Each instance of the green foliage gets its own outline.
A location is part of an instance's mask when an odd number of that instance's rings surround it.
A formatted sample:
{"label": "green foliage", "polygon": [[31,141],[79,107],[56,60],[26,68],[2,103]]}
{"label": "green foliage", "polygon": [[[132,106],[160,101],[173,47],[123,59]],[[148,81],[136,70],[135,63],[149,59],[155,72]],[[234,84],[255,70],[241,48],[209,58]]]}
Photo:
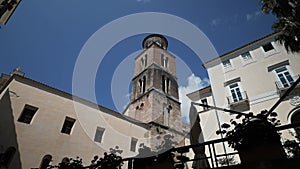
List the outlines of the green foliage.
{"label": "green foliage", "polygon": [[294,137],[295,137],[295,140],[290,140],[288,139],[284,141],[283,145],[285,150],[287,154],[287,158],[300,158],[300,146],[299,139],[300,139],[299,135],[291,131],[290,130],[290,134]]}
{"label": "green foliage", "polygon": [[286,140],[283,145],[287,153],[287,157],[290,158],[300,158],[300,147],[298,142],[294,140]]}
{"label": "green foliage", "polygon": [[49,166],[48,169],[82,169],[86,168],[93,169],[121,169],[123,162],[121,157],[113,153],[108,154],[108,153],[105,152],[103,158],[99,158],[98,156],[94,156],[94,158],[89,166],[83,166],[82,163],[82,159],[81,159],[78,157],[75,159],[64,158],[61,163],[60,163],[56,166]]}
{"label": "green foliage", "polygon": [[81,159],[78,157],[76,157],[76,159],[69,158],[65,157],[62,161],[61,163],[60,163],[56,166],[51,166],[47,167],[49,168],[53,169],[51,168],[64,169],[82,169],[85,167],[82,164],[82,159]]}
{"label": "green foliage", "polygon": [[162,141],[160,145],[155,146],[156,151],[150,149],[152,148],[148,147],[143,143],[140,144],[140,148],[138,149],[139,155],[138,153],[137,157],[145,157],[154,156],[162,153],[174,147],[177,143],[178,142],[174,141],[173,142],[174,136],[170,135],[171,134],[167,134],[162,137],[164,138],[161,138],[161,135],[160,135],[155,138],[159,140],[162,139]]}
{"label": "green foliage", "polygon": [[217,160],[218,163],[222,166],[233,165],[237,164],[237,162],[234,158],[234,156],[226,156],[228,157],[224,157]]}
{"label": "green foliage", "polygon": [[[258,114],[253,116],[253,113],[249,113],[243,116],[239,114],[235,118],[230,120],[230,124],[225,123],[221,125],[221,129],[217,130],[215,134],[225,134],[225,137],[228,138],[228,142],[229,146],[237,150],[241,148],[241,146],[248,146],[254,143],[255,142],[261,142],[272,139],[272,138],[276,139],[277,135],[271,134],[273,133],[269,131],[273,131],[275,126],[280,125],[280,121],[276,119],[277,115],[277,113],[273,112],[269,114],[265,109]],[[256,130],[261,130],[257,133]],[[252,136],[255,139],[251,139]]]}
{"label": "green foliage", "polygon": [[104,157],[102,158],[98,158],[98,156],[95,156],[93,161],[92,159],[92,165],[88,168],[95,169],[121,169],[121,167],[123,164],[122,158],[113,153],[107,154],[108,153],[104,153]]}
{"label": "green foliage", "polygon": [[278,18],[276,22],[274,23],[272,27],[275,32],[280,32],[276,38],[280,43],[284,45],[284,46],[288,52],[300,52],[300,2],[297,0],[261,0],[261,8],[263,12],[268,14],[270,12]]}

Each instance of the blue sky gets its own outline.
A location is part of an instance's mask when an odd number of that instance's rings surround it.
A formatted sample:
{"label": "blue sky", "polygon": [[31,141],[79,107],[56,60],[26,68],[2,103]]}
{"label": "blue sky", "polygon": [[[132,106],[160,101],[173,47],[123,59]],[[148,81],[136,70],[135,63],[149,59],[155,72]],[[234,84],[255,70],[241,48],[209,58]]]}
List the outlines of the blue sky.
{"label": "blue sky", "polygon": [[[23,0],[20,4],[11,18],[6,25],[2,25],[0,32],[0,47],[1,53],[0,72],[9,74],[16,66],[21,66],[25,76],[67,92],[72,93],[72,79],[75,63],[82,48],[89,38],[98,30],[109,23],[119,18],[132,14],[146,12],[153,12],[170,14],[186,20],[196,26],[205,34],[219,54],[225,53],[268,34],[272,33],[271,26],[275,19],[272,15],[265,15],[260,12],[259,0],[250,1],[230,0],[223,1],[217,0],[204,1],[200,0],[104,0],[90,0],[86,1],[80,0]],[[104,57],[98,68],[95,81],[96,87],[95,91],[98,104],[118,111],[118,109],[112,98],[111,88],[114,72],[122,61],[131,54],[142,49],[141,44],[143,38],[148,34],[139,34],[123,40],[116,44]],[[202,63],[198,56],[183,42],[167,36],[169,43],[169,51],[180,57],[184,63],[188,66],[194,75],[190,74],[185,77],[179,77],[182,94],[188,93],[207,84],[207,74],[202,67]],[[129,84],[120,83],[117,85],[124,86],[128,90],[121,94],[119,98],[125,98],[125,100],[121,100],[119,104],[124,106],[128,100]],[[99,41],[99,46],[104,44],[110,39],[104,39]],[[156,27],[160,27],[159,22]],[[122,26],[118,29],[122,30]],[[86,76],[90,76],[87,72]],[[88,99],[88,97],[80,96]],[[179,31],[186,31],[183,29]],[[181,100],[185,102],[188,100]]]}

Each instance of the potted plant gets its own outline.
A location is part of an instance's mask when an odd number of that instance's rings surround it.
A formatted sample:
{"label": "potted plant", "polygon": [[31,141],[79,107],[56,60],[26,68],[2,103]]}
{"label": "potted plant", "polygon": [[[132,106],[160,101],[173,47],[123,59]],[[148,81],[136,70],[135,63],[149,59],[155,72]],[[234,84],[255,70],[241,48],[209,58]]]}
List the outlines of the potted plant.
{"label": "potted plant", "polygon": [[273,112],[270,113],[266,110],[262,110],[259,114],[255,115],[253,113],[243,114],[242,113],[236,116],[235,119],[231,119],[229,124],[225,123],[221,125],[221,129],[216,132],[218,134],[225,134],[225,136],[228,140],[228,143],[230,147],[238,151],[242,163],[254,162],[259,161],[271,160],[279,158],[285,158],[285,153],[280,141],[280,136],[275,127],[281,123],[277,119],[277,113]]}

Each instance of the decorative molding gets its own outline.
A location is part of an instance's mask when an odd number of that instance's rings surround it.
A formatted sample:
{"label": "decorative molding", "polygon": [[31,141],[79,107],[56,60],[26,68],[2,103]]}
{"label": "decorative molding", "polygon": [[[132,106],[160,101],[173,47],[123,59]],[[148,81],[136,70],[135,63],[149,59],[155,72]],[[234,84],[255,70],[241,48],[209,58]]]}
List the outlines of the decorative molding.
{"label": "decorative molding", "polygon": [[224,82],[224,87],[228,86],[228,85],[236,82],[240,82],[241,80],[241,78],[239,77],[232,79],[228,81]]}
{"label": "decorative molding", "polygon": [[300,96],[296,96],[292,97],[289,101],[289,103],[293,106],[299,106],[300,104]]}
{"label": "decorative molding", "polygon": [[250,105],[252,105],[256,104],[270,100],[277,98],[279,98],[279,96],[277,92],[276,91],[272,91],[272,92],[265,93],[258,95],[254,97],[249,98]]}
{"label": "decorative molding", "polygon": [[284,66],[289,65],[289,60],[286,60],[281,62],[267,67],[268,72],[270,72],[277,68]]}

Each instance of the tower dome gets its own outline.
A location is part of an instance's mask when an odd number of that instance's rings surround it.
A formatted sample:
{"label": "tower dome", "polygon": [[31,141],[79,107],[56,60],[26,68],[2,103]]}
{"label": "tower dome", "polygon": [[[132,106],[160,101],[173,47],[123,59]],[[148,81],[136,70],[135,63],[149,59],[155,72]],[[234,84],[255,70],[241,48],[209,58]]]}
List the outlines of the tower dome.
{"label": "tower dome", "polygon": [[154,43],[163,49],[166,50],[168,46],[168,42],[166,38],[163,36],[159,34],[152,34],[148,36],[144,39],[142,44],[144,49],[147,49],[148,48]]}

